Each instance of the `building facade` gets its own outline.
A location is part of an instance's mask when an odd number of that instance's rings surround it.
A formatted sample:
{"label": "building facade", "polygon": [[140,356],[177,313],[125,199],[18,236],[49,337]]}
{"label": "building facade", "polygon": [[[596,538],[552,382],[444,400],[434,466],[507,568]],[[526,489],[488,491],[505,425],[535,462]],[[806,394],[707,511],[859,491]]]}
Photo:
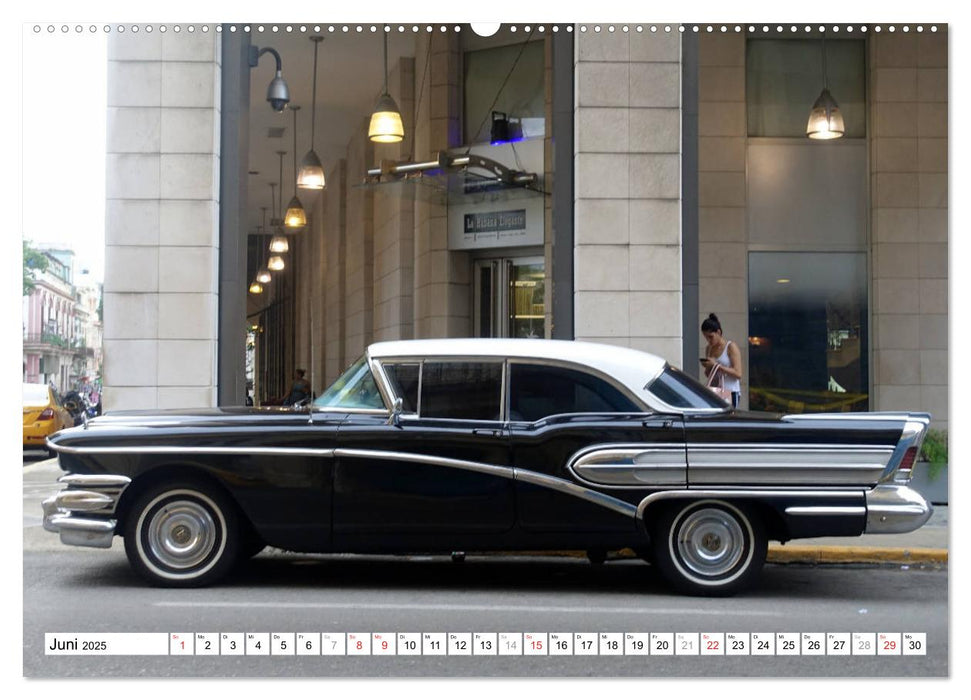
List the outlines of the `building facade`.
{"label": "building facade", "polygon": [[82,377],[89,377],[93,382],[101,373],[101,323],[99,314],[100,288],[84,278],[76,286],[73,267],[74,256],[72,251],[60,249],[41,250],[47,259],[47,270],[37,273],[34,278],[35,286],[23,299],[23,382],[53,384],[60,392],[65,393],[73,389]]}
{"label": "building facade", "polygon": [[[105,408],[238,404],[250,388],[258,404],[282,400],[295,369],[306,369],[318,393],[373,341],[403,338],[508,335],[592,340],[648,350],[697,377],[702,320],[714,312],[742,353],[742,407],[788,412],[904,409],[931,411],[938,428],[948,424],[947,27],[927,25],[894,32],[846,28],[700,27],[630,24],[503,29],[493,37],[401,27],[386,82],[403,116],[404,140],[378,145],[367,139],[369,106],[346,118],[339,146],[326,152],[326,190],[299,193],[310,223],[289,237],[286,265],[258,295],[246,289],[263,263],[277,205],[254,196],[275,180],[281,207],[295,189],[290,171],[268,167],[277,152],[293,150],[289,119],[265,129],[262,74],[248,62],[249,45],[266,42],[279,50],[301,120],[308,115],[309,69],[307,33],[256,35],[229,31],[112,35],[109,59],[109,129],[105,333]],[[827,85],[845,117],[846,134],[833,142],[807,139],[805,124],[814,100]],[[486,158],[528,184],[476,182],[473,168],[448,167],[460,157]],[[374,46],[322,31],[337,55],[372,61]],[[518,131],[511,140],[495,139],[496,112]],[[316,106],[344,98],[327,82]],[[271,209],[271,227],[258,226],[260,209]],[[310,139],[307,126],[297,132],[301,153]]]}

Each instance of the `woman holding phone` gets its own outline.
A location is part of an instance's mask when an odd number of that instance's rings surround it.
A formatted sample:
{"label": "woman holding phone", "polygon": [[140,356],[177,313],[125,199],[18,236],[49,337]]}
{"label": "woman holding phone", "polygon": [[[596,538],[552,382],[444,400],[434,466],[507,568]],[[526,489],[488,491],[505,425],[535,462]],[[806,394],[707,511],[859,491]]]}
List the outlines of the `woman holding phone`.
{"label": "woman holding phone", "polygon": [[[724,338],[721,325],[715,314],[710,313],[700,327],[707,343],[706,358],[700,358],[706,375],[711,379],[711,383],[717,385],[719,381],[722,388],[731,392],[732,406],[737,408],[740,400],[740,380],[742,376],[742,366],[740,352],[736,344]],[[717,372],[719,376],[712,379],[712,372]]]}

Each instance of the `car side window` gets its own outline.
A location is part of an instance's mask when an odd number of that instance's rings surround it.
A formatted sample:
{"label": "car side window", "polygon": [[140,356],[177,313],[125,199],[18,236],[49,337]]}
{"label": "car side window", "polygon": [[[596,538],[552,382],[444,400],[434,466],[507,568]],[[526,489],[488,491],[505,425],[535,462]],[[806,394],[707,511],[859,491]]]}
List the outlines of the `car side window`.
{"label": "car side window", "polygon": [[535,421],[551,415],[570,413],[634,413],[644,411],[630,399],[609,383],[593,375],[573,369],[529,364],[512,363],[510,367],[510,421]]}
{"label": "car side window", "polygon": [[440,362],[430,361],[423,364],[421,380],[421,417],[496,421],[500,420],[502,373],[502,362],[464,361]]}
{"label": "car side window", "polygon": [[402,398],[402,411],[406,413],[416,413],[418,409],[418,402],[420,363],[393,363],[384,365],[385,372],[395,396]]}

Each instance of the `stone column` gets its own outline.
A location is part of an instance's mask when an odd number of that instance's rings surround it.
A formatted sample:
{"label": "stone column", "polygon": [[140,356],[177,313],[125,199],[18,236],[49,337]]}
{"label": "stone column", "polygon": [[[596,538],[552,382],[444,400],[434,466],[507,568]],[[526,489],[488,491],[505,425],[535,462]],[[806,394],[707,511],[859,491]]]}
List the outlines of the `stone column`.
{"label": "stone column", "polygon": [[943,26],[934,34],[926,27],[924,33],[884,33],[871,35],[869,61],[871,150],[872,290],[873,410],[922,409],[932,413],[935,427],[946,427],[948,416],[948,187],[947,164],[948,138],[948,98],[947,31]]}
{"label": "stone column", "polygon": [[695,325],[699,357],[704,355],[705,342],[700,330],[701,322],[712,312],[718,316],[726,337],[736,343],[742,355],[743,376],[741,391],[743,408],[748,402],[748,320],[746,194],[746,155],[745,36],[741,34],[710,35],[705,33],[698,38],[699,82],[698,147],[699,189],[698,195],[699,213],[699,312]]}
{"label": "stone column", "polygon": [[[413,338],[414,332],[414,198],[410,189],[412,184],[374,188],[374,288],[373,339],[377,341]],[[415,77],[415,60],[410,57],[402,57],[389,76],[390,91],[401,111],[405,133],[404,139],[398,144],[375,144],[373,150],[375,161],[365,167],[375,167],[379,160],[410,160],[414,151]]]}
{"label": "stone column", "polygon": [[106,263],[104,293],[105,410],[216,405],[219,122],[220,38],[215,32],[148,34],[111,34],[109,40],[106,211]]}
{"label": "stone column", "polygon": [[679,366],[682,354],[681,317],[680,204],[680,36],[677,31],[650,33],[595,32],[589,25],[586,32],[576,31],[575,156],[575,333],[577,340],[593,340],[650,351]]}
{"label": "stone column", "polygon": [[[415,338],[468,336],[471,329],[470,316],[471,312],[470,291],[471,262],[468,253],[448,251],[447,207],[444,202],[432,201],[422,198],[415,201],[414,280],[414,318]],[[461,61],[458,39],[452,32],[441,34],[435,32],[427,38],[419,37],[416,42],[415,72],[427,70],[428,83],[424,86],[417,109],[419,115],[415,128],[415,160],[434,158],[439,151],[461,144],[460,122],[461,106],[460,67]]]}

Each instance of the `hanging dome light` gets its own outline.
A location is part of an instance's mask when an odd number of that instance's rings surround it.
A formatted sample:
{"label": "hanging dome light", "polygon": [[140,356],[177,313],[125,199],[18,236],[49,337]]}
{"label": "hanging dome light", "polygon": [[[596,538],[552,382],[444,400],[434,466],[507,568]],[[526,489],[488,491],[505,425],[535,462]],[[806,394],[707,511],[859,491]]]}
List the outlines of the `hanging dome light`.
{"label": "hanging dome light", "polygon": [[811,110],[807,125],[807,136],[812,139],[821,140],[828,140],[837,139],[843,136],[845,132],[845,124],[839,106],[828,90],[828,78],[826,56],[825,32],[824,30],[821,45],[823,88]]}
{"label": "hanging dome light", "polygon": [[807,125],[807,134],[808,138],[824,140],[841,138],[845,132],[844,120],[838,105],[827,88],[824,88],[813,106]]}
{"label": "hanging dome light", "polygon": [[310,40],[314,42],[314,60],[312,102],[311,139],[311,148],[302,160],[300,170],[297,176],[297,187],[303,189],[320,190],[325,188],[325,176],[322,164],[314,149],[316,109],[317,67],[317,56],[319,44],[323,40],[323,36],[311,36]]}
{"label": "hanging dome light", "polygon": [[284,224],[286,228],[295,232],[305,227],[307,222],[306,215],[301,203],[295,195],[290,201],[284,219]]}
{"label": "hanging dome light", "polygon": [[254,294],[261,294],[263,291],[263,287],[258,281],[254,281],[249,287],[249,293]]}
{"label": "hanging dome light", "polygon": [[257,273],[256,278],[257,282],[264,284],[270,283],[272,279],[272,275],[267,268],[261,268]]}
{"label": "hanging dome light", "polygon": [[326,188],[325,174],[320,160],[314,150],[310,150],[302,161],[297,180],[298,187],[302,189],[319,190]]}
{"label": "hanging dome light", "polygon": [[284,261],[282,257],[278,255],[274,255],[269,258],[267,265],[268,269],[274,271],[280,271],[284,269],[285,265]]}
{"label": "hanging dome light", "polygon": [[270,253],[286,253],[289,249],[289,244],[286,236],[276,235],[271,240],[269,246]]}
{"label": "hanging dome light", "polygon": [[371,141],[381,143],[394,143],[402,141],[404,134],[402,119],[398,107],[388,91],[388,32],[384,32],[384,88],[371,117],[368,136]]}

